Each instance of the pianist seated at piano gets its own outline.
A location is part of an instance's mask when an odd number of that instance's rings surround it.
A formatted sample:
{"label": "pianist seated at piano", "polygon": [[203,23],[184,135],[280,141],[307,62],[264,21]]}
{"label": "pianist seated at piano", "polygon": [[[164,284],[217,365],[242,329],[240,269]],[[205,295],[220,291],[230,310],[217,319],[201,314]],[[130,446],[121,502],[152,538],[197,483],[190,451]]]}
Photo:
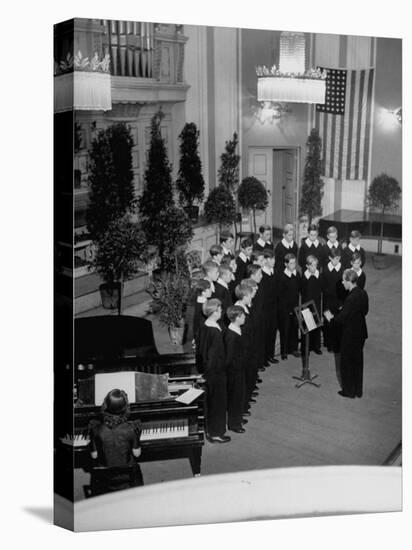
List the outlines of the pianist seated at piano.
{"label": "pianist seated at piano", "polygon": [[[105,486],[107,492],[143,485],[143,479],[140,467],[136,460],[141,454],[140,442],[141,426],[140,421],[129,421],[129,405],[127,395],[123,390],[113,389],[106,396],[103,402],[101,411],[102,415],[102,420],[92,420],[89,425],[91,455],[95,466],[108,467]],[[124,473],[117,470],[112,475],[109,468],[123,468],[132,467]]]}

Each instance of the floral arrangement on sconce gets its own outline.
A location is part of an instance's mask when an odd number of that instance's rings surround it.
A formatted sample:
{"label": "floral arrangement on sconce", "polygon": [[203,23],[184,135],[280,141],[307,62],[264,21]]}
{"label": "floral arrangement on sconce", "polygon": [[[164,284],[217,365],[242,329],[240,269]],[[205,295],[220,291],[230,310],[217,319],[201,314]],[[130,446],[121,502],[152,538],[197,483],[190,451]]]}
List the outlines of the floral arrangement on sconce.
{"label": "floral arrangement on sconce", "polygon": [[255,67],[256,73],[258,77],[266,77],[289,78],[294,78],[316,80],[325,80],[327,76],[327,71],[319,68],[316,69],[312,68],[309,69],[303,73],[286,72],[282,72],[274,65],[269,68],[264,65],[259,65]]}
{"label": "floral arrangement on sconce", "polygon": [[289,104],[285,103],[277,102],[265,101],[263,102],[257,102],[253,103],[251,108],[253,115],[262,125],[266,123],[273,124],[274,121],[278,121],[287,115],[291,110]]}
{"label": "floral arrangement on sconce", "polygon": [[106,52],[105,56],[101,59],[96,51],[92,58],[87,57],[83,57],[82,52],[79,50],[73,57],[70,52],[68,52],[66,58],[58,63],[55,60],[55,74],[62,74],[74,71],[80,71],[97,72],[110,73],[110,55]]}

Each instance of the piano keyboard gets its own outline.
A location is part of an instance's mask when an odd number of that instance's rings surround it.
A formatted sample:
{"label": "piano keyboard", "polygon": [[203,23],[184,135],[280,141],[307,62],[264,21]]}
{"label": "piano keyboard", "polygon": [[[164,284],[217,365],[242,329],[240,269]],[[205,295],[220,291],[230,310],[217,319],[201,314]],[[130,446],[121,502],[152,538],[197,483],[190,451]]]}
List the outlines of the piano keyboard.
{"label": "piano keyboard", "polygon": [[189,431],[188,418],[179,420],[175,419],[165,421],[163,420],[144,423],[141,435],[141,441],[147,441],[163,439],[169,439],[179,437],[189,437]]}

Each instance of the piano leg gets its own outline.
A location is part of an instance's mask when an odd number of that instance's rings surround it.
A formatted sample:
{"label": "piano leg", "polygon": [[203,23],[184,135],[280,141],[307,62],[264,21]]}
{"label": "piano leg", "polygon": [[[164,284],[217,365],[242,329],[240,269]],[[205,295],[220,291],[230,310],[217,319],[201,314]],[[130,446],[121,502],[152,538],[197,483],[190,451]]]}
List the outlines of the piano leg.
{"label": "piano leg", "polygon": [[191,453],[189,458],[192,470],[193,476],[195,477],[200,476],[201,464],[201,458],[202,448],[198,447],[191,450]]}

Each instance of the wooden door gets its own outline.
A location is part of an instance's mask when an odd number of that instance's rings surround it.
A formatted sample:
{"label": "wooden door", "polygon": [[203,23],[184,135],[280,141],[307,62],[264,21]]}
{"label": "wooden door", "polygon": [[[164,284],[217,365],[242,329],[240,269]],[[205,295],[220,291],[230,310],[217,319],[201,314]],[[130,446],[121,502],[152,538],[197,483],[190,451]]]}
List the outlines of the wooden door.
{"label": "wooden door", "polygon": [[[272,226],[272,198],[273,172],[273,162],[272,147],[249,147],[248,156],[248,175],[255,177],[261,181],[265,187],[268,193],[268,206],[266,210],[256,212],[256,219],[257,231],[260,225],[265,224]],[[253,222],[251,218],[250,222],[251,224],[250,229],[253,230]]]}
{"label": "wooden door", "polygon": [[297,155],[295,149],[273,149],[273,191],[272,200],[273,226],[282,229],[286,223],[296,223],[296,204],[297,172]]}

